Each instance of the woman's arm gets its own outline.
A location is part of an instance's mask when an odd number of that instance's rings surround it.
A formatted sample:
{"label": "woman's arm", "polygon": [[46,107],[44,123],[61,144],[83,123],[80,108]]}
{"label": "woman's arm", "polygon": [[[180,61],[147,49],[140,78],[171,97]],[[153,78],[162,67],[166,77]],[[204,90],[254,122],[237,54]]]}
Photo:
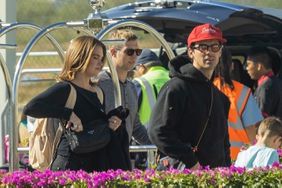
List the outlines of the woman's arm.
{"label": "woman's arm", "polygon": [[72,109],[65,108],[65,104],[69,95],[70,91],[70,86],[68,83],[64,82],[59,82],[49,88],[43,92],[32,99],[24,108],[23,113],[26,115],[38,118],[43,118],[47,117],[54,118],[62,118],[68,121],[72,112]]}

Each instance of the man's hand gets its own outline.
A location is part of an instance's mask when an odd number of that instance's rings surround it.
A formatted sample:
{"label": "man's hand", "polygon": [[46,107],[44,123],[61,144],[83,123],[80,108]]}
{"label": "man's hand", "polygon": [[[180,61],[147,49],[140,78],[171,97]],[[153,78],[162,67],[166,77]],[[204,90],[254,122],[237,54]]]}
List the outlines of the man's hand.
{"label": "man's hand", "polygon": [[111,116],[113,117],[110,117],[108,121],[109,121],[109,127],[114,131],[119,128],[122,122],[122,120],[116,116]]}

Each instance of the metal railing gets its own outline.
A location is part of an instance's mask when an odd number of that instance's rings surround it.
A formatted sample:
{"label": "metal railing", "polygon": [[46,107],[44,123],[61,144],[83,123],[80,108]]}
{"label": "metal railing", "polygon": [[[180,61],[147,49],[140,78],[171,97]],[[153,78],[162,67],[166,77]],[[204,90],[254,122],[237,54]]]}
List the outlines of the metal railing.
{"label": "metal railing", "polygon": [[[131,145],[129,148],[129,152],[131,153],[142,152],[147,153],[147,164],[148,168],[150,168],[157,164],[156,163],[157,147],[154,145]],[[29,148],[27,147],[18,147],[17,150],[20,153],[27,153],[29,152]]]}
{"label": "metal railing", "polygon": [[[11,103],[12,87],[12,83],[8,69],[8,68],[5,61],[1,54],[0,55],[0,68],[3,74],[4,81],[6,85],[7,92],[7,96],[5,101],[4,104],[0,104],[2,105],[0,109],[0,154],[0,165],[4,165],[5,161],[5,148],[4,143],[6,131],[6,127],[8,130],[8,126],[5,126],[10,119],[9,114],[11,117]],[[3,49],[10,49],[11,47],[11,45],[6,44],[2,44],[1,47]],[[5,88],[1,88],[2,92],[6,91],[3,89]],[[12,45],[12,46],[16,47],[13,45]]]}

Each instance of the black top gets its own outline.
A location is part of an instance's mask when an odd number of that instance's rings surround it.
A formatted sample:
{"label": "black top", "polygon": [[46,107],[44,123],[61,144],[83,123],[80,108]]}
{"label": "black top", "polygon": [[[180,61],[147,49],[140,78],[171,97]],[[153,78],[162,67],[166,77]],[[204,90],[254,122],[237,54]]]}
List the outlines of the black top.
{"label": "black top", "polygon": [[[65,120],[69,120],[72,111],[81,119],[82,125],[86,125],[94,120],[106,117],[103,111],[103,107],[100,102],[98,98],[96,93],[89,91],[78,86],[74,84],[72,84],[76,90],[77,94],[75,105],[73,110],[65,108],[65,104],[68,98],[70,91],[70,85],[65,82],[59,82],[34,98],[26,105],[23,111],[23,114],[38,118],[44,118],[46,117],[57,118]],[[66,156],[69,150],[67,141],[64,137],[58,147],[58,154]]]}
{"label": "black top", "polygon": [[[70,85],[65,82],[59,82],[54,85],[48,89],[31,100],[25,107],[23,113],[26,115],[38,118],[52,117],[53,118],[60,118],[65,120],[69,120],[72,110],[64,107],[70,92]],[[74,157],[77,161],[80,157],[81,166],[79,168],[83,169],[85,167],[87,171],[97,170],[98,171],[110,169],[116,166],[122,168],[119,164],[111,165],[111,157],[114,158],[115,153],[112,146],[108,146],[97,151],[91,153],[81,154],[75,154],[70,151],[69,145],[64,135],[63,135],[57,151],[57,155],[68,156],[79,155]],[[79,117],[81,121],[83,126],[87,126],[91,122],[95,120],[103,118],[105,119],[107,118],[102,105],[99,100],[96,93],[93,92],[80,87],[72,83],[71,83],[76,90],[77,94],[76,102],[73,110],[75,114]],[[112,130],[112,134],[114,134]]]}
{"label": "black top", "polygon": [[[190,168],[198,162],[203,166],[210,165],[210,167],[226,166],[230,165],[230,149],[227,120],[229,108],[229,101],[227,97],[216,88],[215,88],[211,82],[184,57],[177,57],[170,62],[170,72],[171,80],[166,83],[159,94],[157,101],[153,110],[148,130],[151,141],[156,144],[159,150],[164,154],[182,161]],[[195,154],[190,146],[195,147],[204,129],[204,125],[207,120],[211,101],[211,86],[213,90],[213,100],[212,113],[202,139],[198,147],[198,150]]]}
{"label": "black top", "polygon": [[[69,120],[72,110],[64,107],[70,92],[70,85],[65,82],[59,82],[54,85],[31,100],[25,107],[23,112],[27,115],[38,118],[50,117],[54,118],[58,118],[66,120]],[[74,84],[72,84],[76,90],[77,96],[76,102],[73,110],[76,115],[82,120],[82,124],[86,124],[98,118],[105,117],[103,107],[98,98],[97,94],[82,88]]]}
{"label": "black top", "polygon": [[255,91],[254,95],[259,106],[264,116],[274,116],[278,117],[282,120],[282,80],[277,77],[273,75],[271,76],[266,76],[264,81],[262,81],[262,83],[258,85],[257,89]]}

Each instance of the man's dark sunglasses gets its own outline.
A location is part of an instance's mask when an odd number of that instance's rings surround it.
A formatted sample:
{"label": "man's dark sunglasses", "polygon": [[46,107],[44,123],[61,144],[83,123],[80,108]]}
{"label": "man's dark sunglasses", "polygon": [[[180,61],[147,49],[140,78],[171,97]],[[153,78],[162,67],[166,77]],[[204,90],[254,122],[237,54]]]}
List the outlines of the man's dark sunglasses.
{"label": "man's dark sunglasses", "polygon": [[205,44],[197,44],[199,45],[195,45],[191,48],[195,49],[200,50],[198,51],[205,52],[209,50],[209,49],[213,52],[215,53],[220,51],[222,47],[222,45],[220,44],[213,44],[209,45]]}
{"label": "man's dark sunglasses", "polygon": [[138,57],[142,52],[142,49],[136,49],[128,48],[124,50],[124,53],[128,55],[128,56],[132,56],[134,53],[135,52]]}

